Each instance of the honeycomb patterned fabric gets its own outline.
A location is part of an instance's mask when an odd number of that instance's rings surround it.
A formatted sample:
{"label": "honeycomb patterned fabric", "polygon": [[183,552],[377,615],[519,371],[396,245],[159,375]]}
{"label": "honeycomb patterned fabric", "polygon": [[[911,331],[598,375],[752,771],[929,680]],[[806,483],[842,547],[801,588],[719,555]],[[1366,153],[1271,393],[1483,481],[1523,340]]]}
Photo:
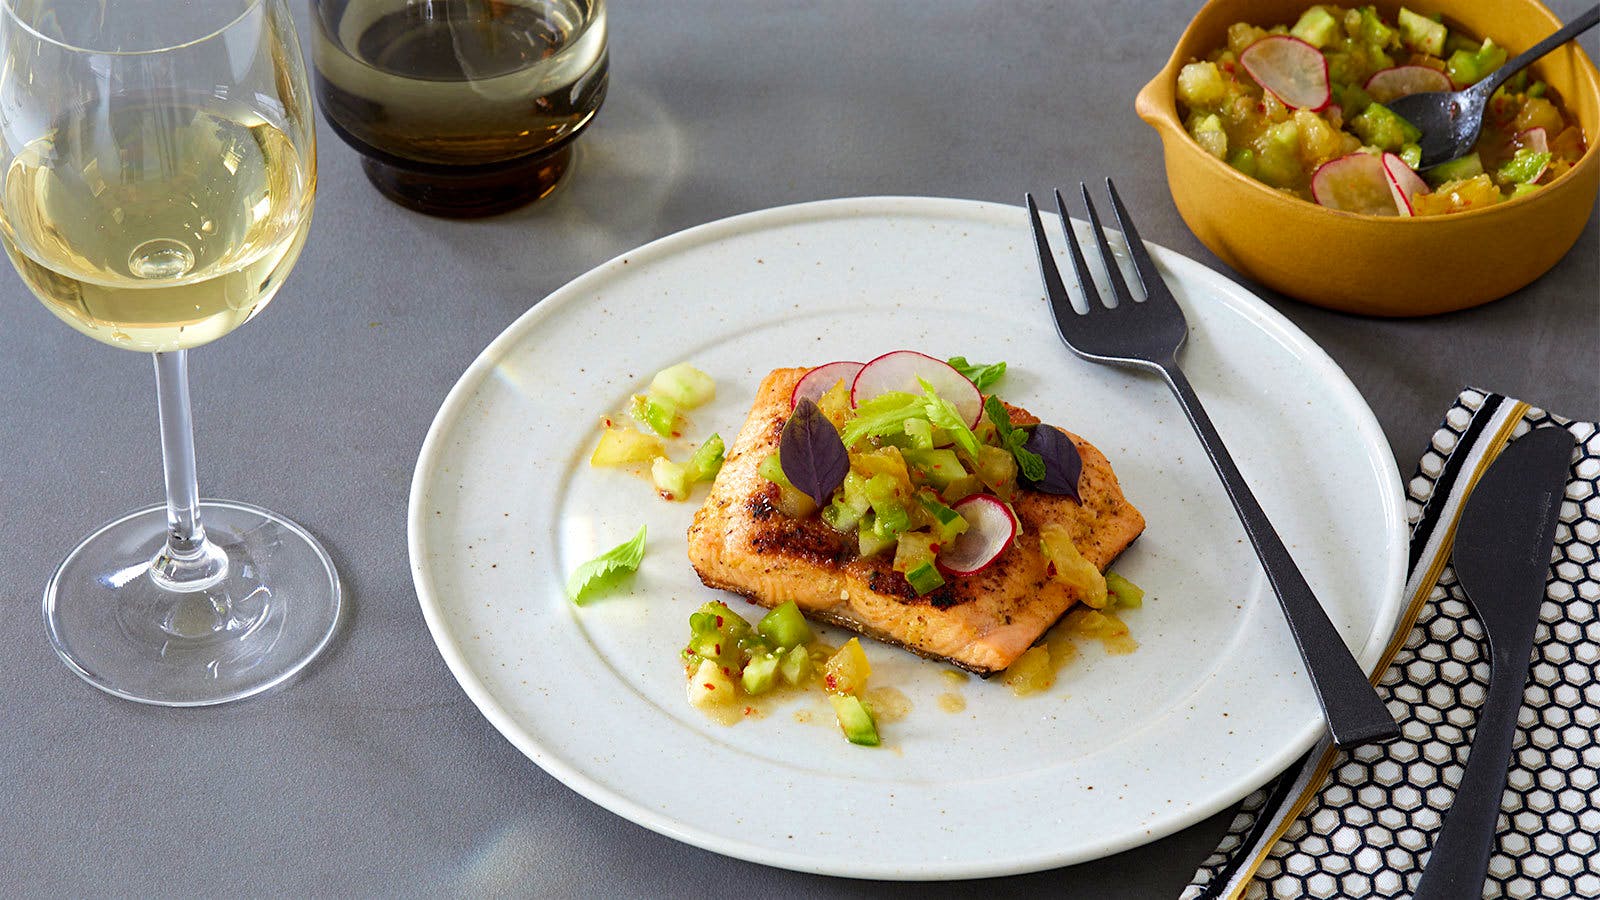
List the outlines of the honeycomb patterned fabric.
{"label": "honeycomb patterned fabric", "polygon": [[1483,633],[1448,563],[1457,519],[1470,488],[1503,448],[1533,427],[1563,427],[1578,439],[1562,510],[1499,825],[1483,895],[1487,898],[1600,898],[1597,837],[1600,833],[1600,511],[1600,432],[1595,423],[1569,421],[1497,394],[1466,389],[1449,411],[1408,486],[1412,540],[1407,609],[1380,663],[1378,689],[1403,726],[1402,737],[1388,744],[1338,751],[1325,741],[1273,782],[1245,799],[1221,844],[1182,894],[1182,900],[1209,898],[1323,898],[1410,897],[1465,767],[1478,707],[1486,697],[1490,669]]}

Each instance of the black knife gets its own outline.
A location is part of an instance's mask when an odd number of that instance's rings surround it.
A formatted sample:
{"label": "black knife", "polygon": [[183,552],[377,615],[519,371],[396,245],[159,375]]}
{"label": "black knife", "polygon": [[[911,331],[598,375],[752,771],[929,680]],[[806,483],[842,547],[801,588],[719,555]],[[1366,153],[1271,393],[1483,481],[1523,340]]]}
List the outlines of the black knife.
{"label": "black knife", "polygon": [[1456,533],[1452,560],[1458,580],[1483,626],[1491,655],[1490,687],[1480,710],[1466,768],[1447,816],[1412,900],[1457,900],[1481,897],[1509,767],[1513,742],[1549,573],[1557,523],[1576,441],[1568,431],[1553,427],[1532,430],[1502,451],[1468,497]]}

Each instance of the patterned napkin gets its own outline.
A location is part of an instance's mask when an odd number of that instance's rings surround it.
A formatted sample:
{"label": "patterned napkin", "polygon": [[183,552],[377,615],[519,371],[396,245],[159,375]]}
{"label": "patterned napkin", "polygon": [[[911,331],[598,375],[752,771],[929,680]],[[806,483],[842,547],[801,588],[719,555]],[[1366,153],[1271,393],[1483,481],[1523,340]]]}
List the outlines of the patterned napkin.
{"label": "patterned napkin", "polygon": [[1535,651],[1484,896],[1519,898],[1600,897],[1597,839],[1600,827],[1600,536],[1600,431],[1595,423],[1570,422],[1501,395],[1466,389],[1450,409],[1408,487],[1412,532],[1407,610],[1381,662],[1379,690],[1403,724],[1403,736],[1390,744],[1340,752],[1323,742],[1276,780],[1246,799],[1216,852],[1204,862],[1181,898],[1256,898],[1409,897],[1418,880],[1464,768],[1478,708],[1485,698],[1489,672],[1482,632],[1449,563],[1457,519],[1468,492],[1499,451],[1530,428],[1551,425],[1567,428],[1580,442],[1562,509]]}

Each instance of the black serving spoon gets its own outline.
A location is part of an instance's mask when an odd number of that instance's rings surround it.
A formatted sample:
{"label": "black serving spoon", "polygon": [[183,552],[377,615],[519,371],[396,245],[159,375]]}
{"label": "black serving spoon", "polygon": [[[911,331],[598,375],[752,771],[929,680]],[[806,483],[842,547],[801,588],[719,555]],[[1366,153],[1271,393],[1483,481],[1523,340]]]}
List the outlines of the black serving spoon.
{"label": "black serving spoon", "polygon": [[1418,169],[1427,169],[1470,153],[1477,142],[1488,101],[1499,86],[1526,66],[1600,22],[1600,5],[1597,5],[1525,52],[1515,57],[1467,89],[1455,92],[1446,91],[1418,93],[1399,98],[1388,104],[1389,108],[1421,131],[1421,159]]}

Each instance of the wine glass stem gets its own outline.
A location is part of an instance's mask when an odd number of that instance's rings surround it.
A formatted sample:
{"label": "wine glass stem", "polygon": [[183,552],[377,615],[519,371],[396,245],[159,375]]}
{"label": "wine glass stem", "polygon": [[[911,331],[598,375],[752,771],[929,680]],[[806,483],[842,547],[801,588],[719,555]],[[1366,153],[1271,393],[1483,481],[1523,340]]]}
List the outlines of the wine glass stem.
{"label": "wine glass stem", "polygon": [[222,580],[228,572],[227,555],[208,538],[200,517],[186,350],[154,353],[167,506],[168,529],[165,547],[151,564],[151,579],[168,590],[187,592],[203,590]]}

